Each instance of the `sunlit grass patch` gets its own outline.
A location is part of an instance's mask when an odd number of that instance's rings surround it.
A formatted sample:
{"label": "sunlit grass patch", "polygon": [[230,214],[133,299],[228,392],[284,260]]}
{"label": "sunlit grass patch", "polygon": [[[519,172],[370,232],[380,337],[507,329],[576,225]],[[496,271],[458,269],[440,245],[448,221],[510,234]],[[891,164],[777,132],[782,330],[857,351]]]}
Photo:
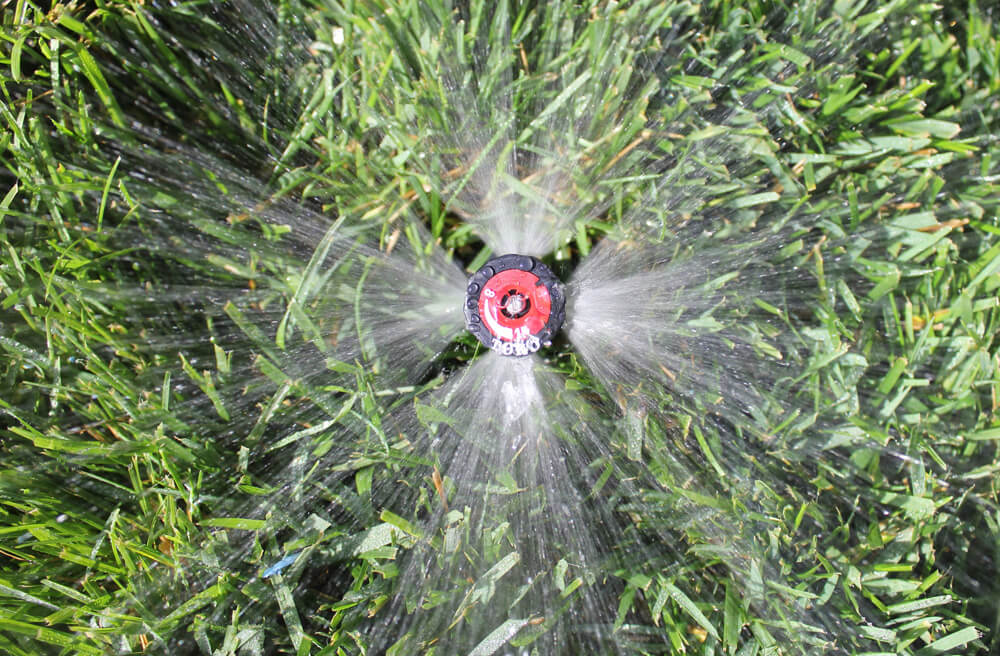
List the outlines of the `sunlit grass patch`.
{"label": "sunlit grass patch", "polygon": [[[381,3],[82,4],[5,6],[0,84],[4,175],[0,198],[0,493],[0,650],[12,653],[508,653],[577,653],[598,642],[622,653],[971,653],[996,649],[996,509],[1000,242],[997,129],[1000,52],[995,13],[972,2],[960,10],[914,2],[670,2],[459,5],[404,0]],[[545,438],[505,460],[494,455],[502,413],[467,412],[499,374],[460,326],[462,275],[509,245],[535,248],[564,280],[596,280],[585,312],[663,294],[628,334],[557,340],[537,374],[526,418],[515,418]],[[669,346],[669,358],[641,358]]]}

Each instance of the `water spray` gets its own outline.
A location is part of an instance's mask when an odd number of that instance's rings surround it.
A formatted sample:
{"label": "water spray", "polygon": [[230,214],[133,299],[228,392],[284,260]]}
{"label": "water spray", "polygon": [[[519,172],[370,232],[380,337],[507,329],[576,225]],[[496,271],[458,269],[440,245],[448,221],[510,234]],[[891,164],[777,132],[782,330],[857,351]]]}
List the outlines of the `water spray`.
{"label": "water spray", "polygon": [[564,322],[565,316],[565,297],[562,284],[547,266],[534,257],[516,254],[508,254],[491,259],[472,276],[468,283],[465,307],[466,327],[484,345],[504,356],[526,356],[549,344]]}

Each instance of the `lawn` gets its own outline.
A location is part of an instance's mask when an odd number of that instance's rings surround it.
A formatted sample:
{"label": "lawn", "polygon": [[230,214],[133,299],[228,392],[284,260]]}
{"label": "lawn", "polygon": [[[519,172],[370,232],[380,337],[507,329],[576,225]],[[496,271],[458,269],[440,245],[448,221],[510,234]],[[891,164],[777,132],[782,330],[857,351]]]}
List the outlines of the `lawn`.
{"label": "lawn", "polygon": [[[713,654],[982,654],[1000,651],[1000,505],[1000,13],[986,2],[715,0],[499,2],[406,0],[34,3],[2,4],[0,263],[0,652],[12,654]],[[491,257],[509,251],[539,256],[567,285],[567,325],[553,343],[531,359],[500,358],[463,329],[465,281]]]}

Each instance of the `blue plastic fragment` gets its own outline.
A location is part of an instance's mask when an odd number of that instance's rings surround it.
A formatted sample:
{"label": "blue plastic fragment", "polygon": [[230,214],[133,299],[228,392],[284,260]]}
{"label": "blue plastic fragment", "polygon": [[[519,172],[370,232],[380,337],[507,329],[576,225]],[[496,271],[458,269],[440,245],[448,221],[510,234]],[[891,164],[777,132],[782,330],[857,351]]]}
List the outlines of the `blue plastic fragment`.
{"label": "blue plastic fragment", "polygon": [[280,573],[283,570],[290,565],[295,562],[300,552],[293,552],[268,568],[261,574],[261,578],[265,579]]}

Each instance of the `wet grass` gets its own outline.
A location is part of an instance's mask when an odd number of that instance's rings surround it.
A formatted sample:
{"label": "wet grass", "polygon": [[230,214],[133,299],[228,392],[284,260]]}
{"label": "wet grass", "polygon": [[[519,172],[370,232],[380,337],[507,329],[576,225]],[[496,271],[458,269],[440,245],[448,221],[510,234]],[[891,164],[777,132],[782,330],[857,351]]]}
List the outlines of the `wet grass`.
{"label": "wet grass", "polygon": [[[1000,13],[977,4],[716,1],[633,3],[610,11],[561,2],[462,9],[462,30],[449,30],[451,5],[400,2],[387,14],[366,3],[279,3],[265,11],[240,3],[159,8],[116,2],[4,5],[0,70],[0,195],[0,650],[9,653],[363,653],[368,637],[361,631],[398,591],[397,553],[441,544],[422,537],[419,521],[448,484],[403,437],[382,431],[384,418],[474,356],[472,339],[458,340],[420,381],[382,383],[378,357],[336,363],[323,317],[354,310],[361,270],[324,267],[335,217],[347,217],[361,238],[424,257],[434,242],[474,270],[491,252],[469,226],[468,189],[501,140],[485,139],[476,155],[461,151],[452,131],[473,128],[493,137],[512,125],[524,163],[564,173],[548,214],[568,217],[549,262],[566,273],[607,233],[630,236],[622,220],[636,215],[662,239],[681,238],[692,253],[763,226],[790,236],[773,261],[800,265],[817,291],[806,307],[757,302],[782,327],[757,343],[762,352],[790,347],[801,416],[762,411],[752,424],[775,441],[747,454],[728,454],[727,418],[663,393],[660,415],[630,418],[633,430],[609,434],[624,462],[641,461],[656,481],[633,514],[640,535],[677,538],[682,558],[650,560],[646,549],[615,571],[614,630],[637,653],[984,653],[998,650],[1000,417],[1000,219]],[[715,517],[739,518],[748,553],[767,553],[776,573],[754,567],[737,577],[713,548]],[[529,649],[545,619],[519,619],[513,610],[471,652],[484,655],[506,642]],[[599,408],[619,408],[563,344],[550,365]],[[658,444],[671,444],[704,464],[698,487],[677,479]],[[334,449],[340,487],[317,491],[307,463]],[[795,456],[812,417],[830,422],[823,449]],[[470,599],[500,582],[510,565],[496,546],[496,565],[469,586]],[[293,368],[298,357],[325,360],[329,377],[309,377]],[[568,599],[580,585],[560,562],[551,575]],[[330,218],[313,232],[296,239],[295,214]],[[511,185],[520,202],[535,202],[543,190],[529,182]],[[383,504],[385,490],[409,480],[405,504]],[[326,505],[301,512],[288,508],[304,496]],[[673,171],[671,180],[630,174],[648,170]],[[427,429],[444,419],[415,407]],[[336,295],[315,301],[332,279]],[[252,318],[272,308],[274,325]],[[425,464],[427,477],[401,474]],[[465,90],[475,69],[478,94]],[[561,124],[564,134],[536,136]]]}

